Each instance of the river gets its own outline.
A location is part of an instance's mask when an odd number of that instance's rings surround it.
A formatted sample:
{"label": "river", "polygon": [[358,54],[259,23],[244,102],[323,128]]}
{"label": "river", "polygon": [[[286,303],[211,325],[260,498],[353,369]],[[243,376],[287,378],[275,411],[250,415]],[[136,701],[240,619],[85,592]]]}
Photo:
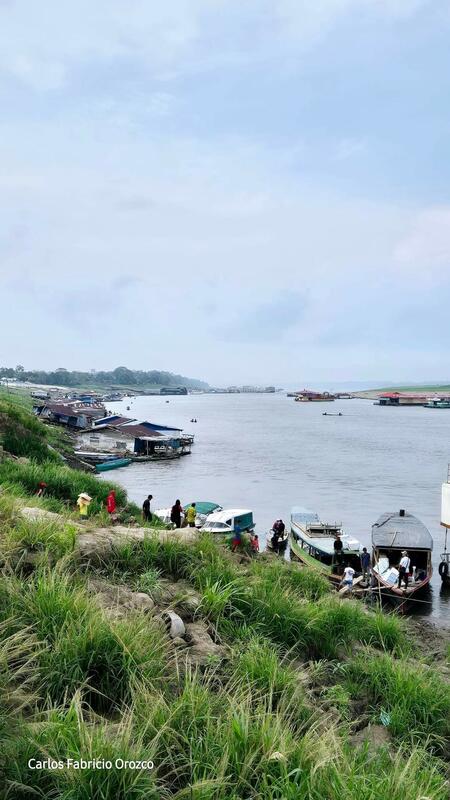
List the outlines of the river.
{"label": "river", "polygon": [[[196,435],[191,455],[173,461],[136,464],[104,475],[107,480],[113,479],[127,489],[130,499],[140,504],[149,493],[154,495],[153,508],[171,506],[178,497],[184,503],[202,500],[214,501],[225,506],[253,509],[257,532],[262,533],[270,528],[274,519],[281,517],[288,524],[291,505],[301,505],[316,511],[323,520],[342,522],[345,530],[370,546],[371,526],[382,512],[403,508],[419,517],[429,529],[434,539],[434,572],[431,602],[416,605],[420,613],[430,615],[437,624],[446,625],[450,620],[450,591],[443,591],[437,568],[444,541],[444,530],[440,525],[440,492],[450,460],[450,411],[408,407],[378,407],[369,400],[342,400],[331,403],[297,403],[283,393],[270,394],[230,394],[159,397],[139,397],[108,405],[114,413],[118,411],[134,418],[179,427]],[[324,412],[342,412],[342,416],[322,416]]]}

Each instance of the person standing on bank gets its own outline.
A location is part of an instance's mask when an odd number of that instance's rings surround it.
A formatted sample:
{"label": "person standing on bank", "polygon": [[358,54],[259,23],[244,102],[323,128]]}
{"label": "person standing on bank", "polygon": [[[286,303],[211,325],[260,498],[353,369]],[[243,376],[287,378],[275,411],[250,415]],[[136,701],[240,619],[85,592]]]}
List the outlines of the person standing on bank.
{"label": "person standing on bank", "polygon": [[181,518],[182,510],[181,503],[179,499],[177,499],[174,505],[171,510],[171,515],[170,517],[171,521],[177,529],[181,527]]}
{"label": "person standing on bank", "polygon": [[145,522],[149,522],[152,520],[151,507],[151,502],[153,498],[151,494],[144,500],[143,504],[142,509],[143,518]]}
{"label": "person standing on bank", "polygon": [[402,581],[403,579],[405,586],[405,592],[408,587],[408,583],[410,567],[411,561],[406,550],[402,552],[402,557],[400,561],[399,568],[398,588],[400,589]]}
{"label": "person standing on bank", "polygon": [[186,516],[187,524],[191,527],[195,527],[196,515],[196,505],[194,501],[187,509],[186,512]]}
{"label": "person standing on bank", "polygon": [[116,510],[116,502],[115,491],[111,490],[108,495],[106,501],[106,506],[108,514],[112,515]]}

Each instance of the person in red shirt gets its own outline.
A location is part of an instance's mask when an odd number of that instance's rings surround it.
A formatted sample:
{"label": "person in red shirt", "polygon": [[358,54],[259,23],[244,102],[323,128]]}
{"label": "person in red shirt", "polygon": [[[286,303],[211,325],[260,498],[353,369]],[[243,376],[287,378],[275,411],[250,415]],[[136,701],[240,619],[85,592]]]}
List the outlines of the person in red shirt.
{"label": "person in red shirt", "polygon": [[108,495],[107,497],[106,504],[107,510],[109,514],[113,514],[115,512],[116,508],[116,504],[115,491],[111,490]]}

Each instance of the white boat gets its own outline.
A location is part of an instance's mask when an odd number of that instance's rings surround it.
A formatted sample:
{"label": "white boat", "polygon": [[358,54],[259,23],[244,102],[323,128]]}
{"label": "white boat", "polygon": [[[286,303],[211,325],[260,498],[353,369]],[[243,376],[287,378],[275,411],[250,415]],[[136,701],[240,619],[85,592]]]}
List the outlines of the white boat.
{"label": "white boat", "polygon": [[219,512],[213,513],[208,516],[206,521],[202,528],[203,531],[221,534],[227,534],[235,532],[239,529],[241,532],[250,531],[255,527],[253,519],[253,511],[246,509],[226,509]]}
{"label": "white boat", "polygon": [[[195,521],[195,528],[202,528],[205,524],[207,520],[212,513],[222,511],[222,507],[214,502],[202,501],[195,501],[197,513]],[[171,508],[164,508],[155,510],[153,513],[166,524],[170,524],[171,520]],[[189,503],[183,507],[182,514],[182,518],[183,520],[187,509],[191,504]]]}
{"label": "white boat", "polygon": [[[322,522],[316,513],[302,507],[294,507],[291,512],[291,531],[290,540],[291,556],[312,567],[320,572],[334,582],[339,582],[342,577],[342,568],[344,564],[350,564],[357,572],[361,571],[360,554],[362,550],[362,545],[360,541],[344,532],[341,523],[334,522],[332,523]],[[337,535],[340,536],[343,545],[339,564],[334,547]]]}

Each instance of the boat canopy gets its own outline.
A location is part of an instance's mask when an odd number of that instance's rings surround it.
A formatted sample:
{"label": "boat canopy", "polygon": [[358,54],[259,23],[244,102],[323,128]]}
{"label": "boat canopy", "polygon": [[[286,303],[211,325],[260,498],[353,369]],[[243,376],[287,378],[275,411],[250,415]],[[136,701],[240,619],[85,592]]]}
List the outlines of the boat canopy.
{"label": "boat canopy", "polygon": [[303,507],[296,506],[291,509],[291,522],[301,525],[308,524],[314,524],[320,522],[319,518],[317,514]]}
{"label": "boat canopy", "polygon": [[[218,511],[223,509],[219,504],[213,502],[203,501],[192,501],[196,503],[195,504],[197,514],[207,515],[217,510]],[[191,504],[187,504],[184,508],[185,512]]]}
{"label": "boat canopy", "polygon": [[405,511],[402,515],[398,512],[386,512],[382,514],[372,528],[372,545],[377,548],[400,549],[420,549],[433,550],[433,540],[431,534],[423,523],[413,515]]}

